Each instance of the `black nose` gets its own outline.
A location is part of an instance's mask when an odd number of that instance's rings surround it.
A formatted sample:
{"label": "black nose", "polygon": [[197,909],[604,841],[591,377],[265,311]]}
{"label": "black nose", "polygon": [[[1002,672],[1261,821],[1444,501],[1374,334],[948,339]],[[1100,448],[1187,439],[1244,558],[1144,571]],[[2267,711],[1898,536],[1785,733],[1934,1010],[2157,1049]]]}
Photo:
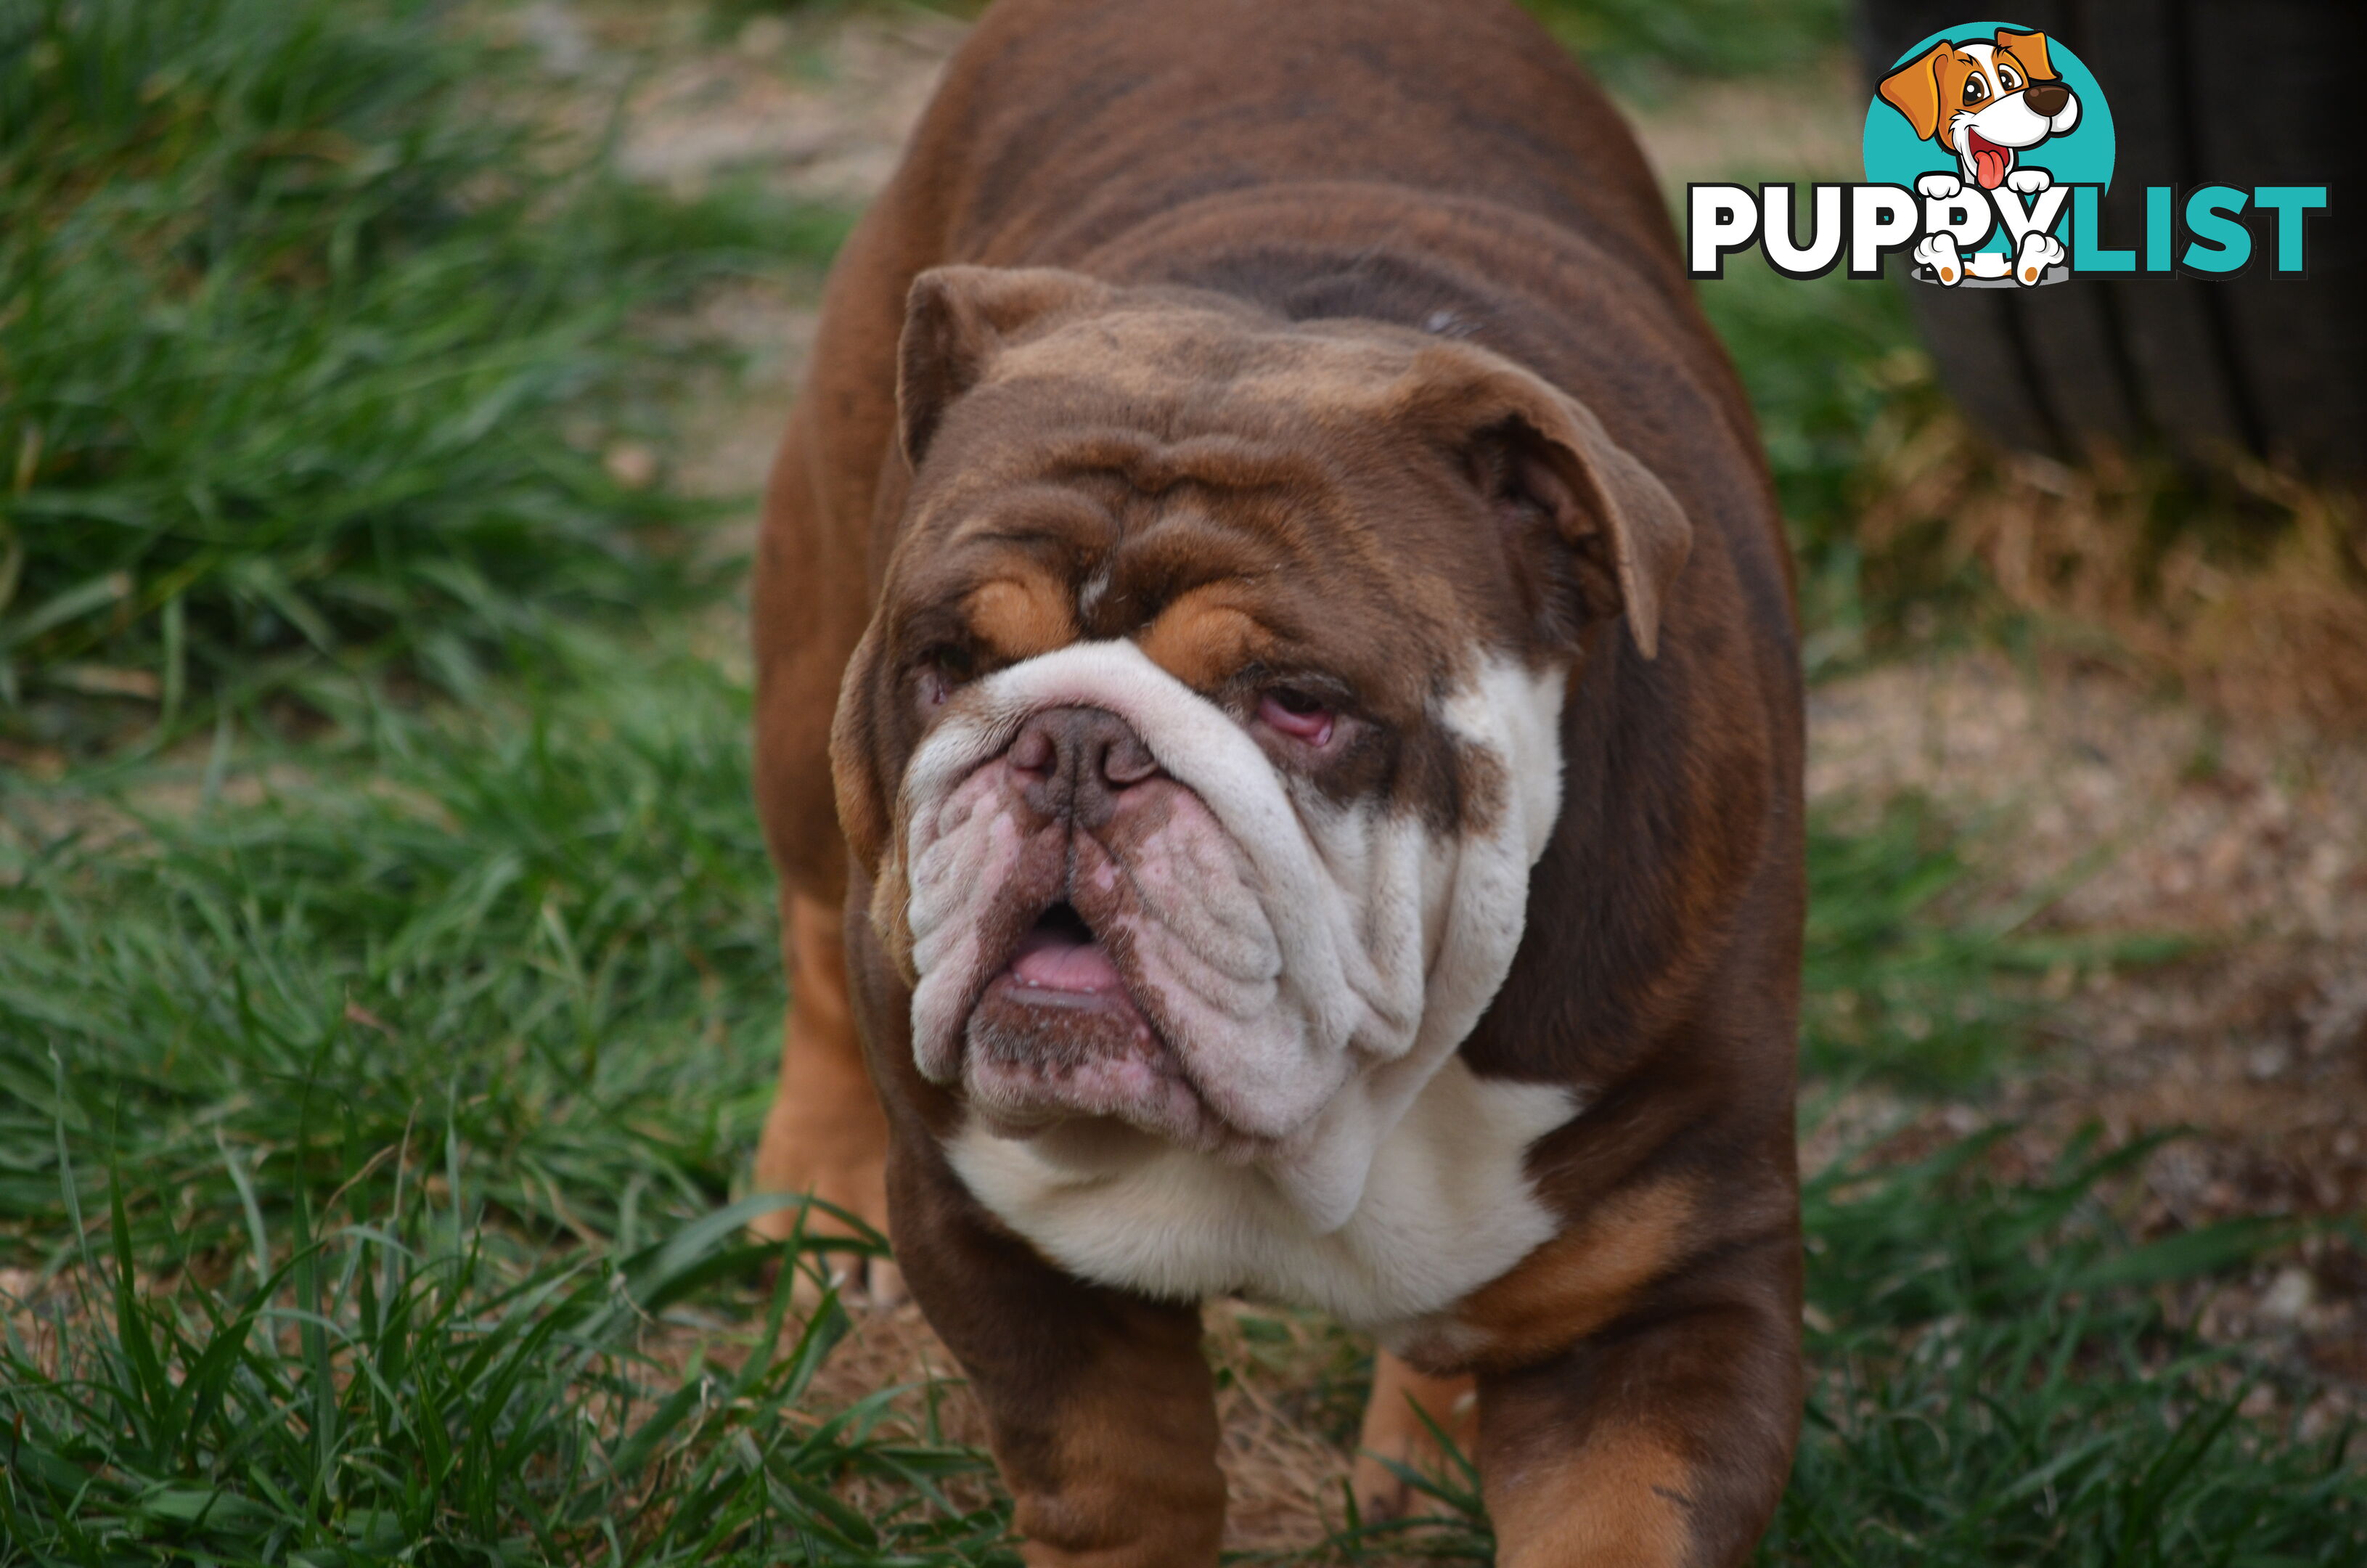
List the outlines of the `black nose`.
{"label": "black nose", "polygon": [[1105,709],[1064,707],[1042,710],[1028,718],[1014,739],[1006,755],[1019,778],[1022,795],[1031,808],[1048,817],[1066,817],[1089,829],[1107,822],[1122,791],[1157,776],[1161,771],[1145,743],[1127,721]]}
{"label": "black nose", "polygon": [[2050,119],[2061,112],[2070,99],[2070,90],[2059,81],[2031,82],[2024,91],[2025,102],[2033,112]]}

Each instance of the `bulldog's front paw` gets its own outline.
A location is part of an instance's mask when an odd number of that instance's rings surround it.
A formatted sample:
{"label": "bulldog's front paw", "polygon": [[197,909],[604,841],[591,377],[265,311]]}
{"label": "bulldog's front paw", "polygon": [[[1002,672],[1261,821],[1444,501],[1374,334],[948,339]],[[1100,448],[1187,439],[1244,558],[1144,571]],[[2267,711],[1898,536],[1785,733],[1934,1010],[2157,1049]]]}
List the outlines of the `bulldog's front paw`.
{"label": "bulldog's front paw", "polygon": [[1927,236],[1916,244],[1911,254],[1914,260],[1930,267],[1935,278],[1944,286],[1954,287],[1965,277],[1965,269],[1954,236],[1952,233],[1943,232]]}
{"label": "bulldog's front paw", "polygon": [[2033,231],[2024,236],[2017,249],[2014,265],[2014,278],[2022,286],[2034,286],[2042,280],[2047,268],[2063,264],[2068,253],[2062,242],[2042,232]]}
{"label": "bulldog's front paw", "polygon": [[[756,1190],[808,1195],[848,1213],[882,1234],[888,1232],[888,1185],[883,1160],[829,1147],[829,1140],[797,1140],[784,1149],[776,1143],[757,1164]],[[867,1257],[857,1251],[825,1248],[813,1254],[796,1281],[796,1300],[800,1308],[810,1308],[822,1293],[814,1268],[851,1304],[889,1309],[905,1299],[904,1277],[890,1257]],[[786,1203],[748,1221],[748,1228],[766,1241],[787,1241],[798,1233],[815,1240],[850,1234],[850,1226],[824,1209]]]}
{"label": "bulldog's front paw", "polygon": [[1954,175],[1943,172],[1927,173],[1917,179],[1916,187],[1921,196],[1931,199],[1949,199],[1960,194],[1964,188],[1962,181]]}
{"label": "bulldog's front paw", "polygon": [[2023,167],[2016,169],[2008,175],[2006,181],[2008,187],[2020,195],[2033,196],[2050,188],[2052,184],[2051,172],[2040,167]]}

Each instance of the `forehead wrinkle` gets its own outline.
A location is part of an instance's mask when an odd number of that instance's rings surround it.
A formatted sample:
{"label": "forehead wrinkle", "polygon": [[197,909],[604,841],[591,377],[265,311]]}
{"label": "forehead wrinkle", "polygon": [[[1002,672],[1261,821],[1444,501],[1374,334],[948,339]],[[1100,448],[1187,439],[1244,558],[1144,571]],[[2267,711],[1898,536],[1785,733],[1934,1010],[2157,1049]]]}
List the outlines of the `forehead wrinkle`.
{"label": "forehead wrinkle", "polygon": [[980,390],[1027,401],[1082,407],[1116,399],[1146,415],[1222,426],[1242,420],[1298,419],[1313,414],[1378,412],[1413,358],[1414,344],[1376,338],[1376,324],[1360,323],[1351,331],[1328,322],[1252,324],[1193,312],[1147,311],[1090,318],[1005,349],[990,367]]}
{"label": "forehead wrinkle", "polygon": [[[1287,515],[1277,525],[1261,526],[1230,514],[1170,509],[1136,530],[1116,574],[1127,588],[1128,628],[1158,624],[1168,610],[1193,601],[1220,603],[1253,622],[1262,652],[1312,653],[1319,664],[1353,654],[1335,670],[1373,698],[1419,667],[1416,686],[1458,677],[1467,661],[1455,649],[1456,604],[1454,588],[1438,574],[1390,570],[1406,559],[1385,536],[1356,519],[1346,506],[1326,501],[1326,526],[1319,534]],[[1373,663],[1375,649],[1333,635],[1343,614],[1356,626],[1384,624],[1399,629],[1383,663]],[[1213,552],[1206,548],[1210,530],[1249,543],[1247,552]]]}
{"label": "forehead wrinkle", "polygon": [[1007,571],[1006,561],[1012,554],[1057,577],[1079,570],[1081,562],[1104,555],[1119,527],[1112,509],[1077,488],[1047,483],[1030,483],[997,493],[974,509],[947,506],[927,520],[931,527],[914,529],[899,553],[912,555],[907,581],[925,583],[968,577],[980,581]]}
{"label": "forehead wrinkle", "polygon": [[1092,612],[1110,633],[1150,620],[1178,599],[1211,583],[1231,580],[1251,583],[1280,569],[1285,562],[1277,557],[1277,540],[1265,530],[1244,527],[1218,511],[1190,505],[1160,506],[1146,504],[1135,510],[1147,513],[1124,529],[1095,574],[1104,587]]}
{"label": "forehead wrinkle", "polygon": [[1323,485],[1329,477],[1324,465],[1293,448],[1228,434],[1212,434],[1186,437],[1148,453],[1133,467],[1131,477],[1137,488],[1151,494],[1189,483],[1222,490],[1266,490]]}
{"label": "forehead wrinkle", "polygon": [[1328,531],[1319,535],[1308,526],[1314,515],[1335,512],[1329,497],[1305,498],[1285,494],[1228,495],[1204,498],[1187,492],[1183,496],[1143,497],[1135,506],[1117,566],[1122,571],[1146,572],[1190,585],[1220,577],[1255,578],[1293,571],[1338,571],[1342,538]]}
{"label": "forehead wrinkle", "polygon": [[1086,379],[1126,395],[1157,395],[1179,382],[1223,387],[1229,395],[1245,394],[1258,401],[1291,401],[1309,384],[1341,381],[1365,381],[1405,358],[1405,347],[1379,345],[1362,335],[1349,338],[1303,323],[1260,322],[1170,304],[1156,304],[1116,310],[1080,320],[1006,348],[988,370],[989,383]]}
{"label": "forehead wrinkle", "polygon": [[1195,487],[1220,492],[1279,490],[1327,484],[1329,467],[1302,450],[1234,432],[1208,431],[1168,440],[1142,430],[1110,429],[1052,444],[1042,460],[1047,477],[1071,482],[1103,476],[1116,481],[1140,496],[1160,496],[1178,488]]}
{"label": "forehead wrinkle", "polygon": [[982,504],[972,506],[957,504],[940,508],[953,514],[951,541],[1040,537],[1050,531],[1106,527],[1112,522],[1108,507],[1077,485],[1042,477],[996,483]]}

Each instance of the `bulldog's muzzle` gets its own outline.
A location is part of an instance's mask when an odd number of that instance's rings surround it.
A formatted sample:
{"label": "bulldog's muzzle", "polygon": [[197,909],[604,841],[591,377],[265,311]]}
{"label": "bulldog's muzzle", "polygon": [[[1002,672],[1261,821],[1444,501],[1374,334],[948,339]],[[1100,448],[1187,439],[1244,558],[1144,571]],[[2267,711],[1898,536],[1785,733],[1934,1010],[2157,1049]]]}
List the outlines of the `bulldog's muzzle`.
{"label": "bulldog's muzzle", "polygon": [[998,795],[1017,848],[990,921],[1008,956],[993,964],[964,1030],[963,1080],[974,1105],[1004,1131],[1021,1131],[1077,1116],[1115,1118],[1188,1144],[1206,1144],[1213,1135],[1206,1107],[1156,1020],[1160,994],[1142,971],[1126,906],[1128,849],[1150,839],[1174,816],[1183,787],[1164,772],[1143,738],[1127,720],[1104,708],[1070,705],[1032,713],[979,782]]}

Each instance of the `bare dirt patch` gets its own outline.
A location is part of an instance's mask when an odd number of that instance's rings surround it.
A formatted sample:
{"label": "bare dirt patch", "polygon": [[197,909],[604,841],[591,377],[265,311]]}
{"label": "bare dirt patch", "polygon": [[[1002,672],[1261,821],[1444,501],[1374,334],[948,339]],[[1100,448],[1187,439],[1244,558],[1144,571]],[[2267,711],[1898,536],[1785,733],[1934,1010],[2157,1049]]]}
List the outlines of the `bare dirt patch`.
{"label": "bare dirt patch", "polygon": [[[2050,658],[2022,668],[1994,653],[1891,665],[1820,688],[1811,702],[1811,797],[1852,810],[1910,790],[1926,796],[1963,829],[1986,901],[2064,934],[2176,936],[2190,945],[2182,958],[2090,976],[2049,1002],[2034,1062],[1978,1102],[1936,1108],[1853,1106],[1854,1144],[1887,1116],[1897,1131],[1885,1152],[1897,1158],[2000,1120],[2023,1126],[2022,1157],[2035,1168],[2090,1124],[2114,1143],[2172,1129],[2191,1131],[2154,1155],[2126,1202],[2140,1235],[2191,1229],[2239,1215],[2345,1221],[2367,1206],[2367,744],[2288,722],[2244,724],[2196,702],[2154,693],[2124,674]],[[2187,1303],[2203,1332],[2356,1384],[2367,1372],[2367,1267],[2341,1234],[2322,1232],[2248,1277]]]}

